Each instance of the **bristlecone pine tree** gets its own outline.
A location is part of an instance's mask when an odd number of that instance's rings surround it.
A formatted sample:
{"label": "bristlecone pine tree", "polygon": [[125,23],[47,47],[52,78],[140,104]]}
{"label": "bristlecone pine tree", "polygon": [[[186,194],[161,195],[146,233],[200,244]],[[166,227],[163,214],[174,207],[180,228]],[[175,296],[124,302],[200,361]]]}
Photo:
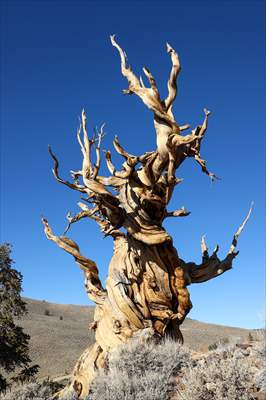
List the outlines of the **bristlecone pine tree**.
{"label": "bristlecone pine tree", "polygon": [[30,336],[24,333],[22,328],[13,321],[26,313],[26,303],[21,299],[20,292],[21,294],[22,275],[12,267],[13,262],[10,257],[11,253],[11,246],[8,244],[2,244],[0,247],[0,392],[5,390],[7,386],[6,378],[1,374],[1,370],[9,374],[18,368],[20,369],[16,376],[12,377],[11,381],[17,381],[24,382],[30,380],[38,371],[38,365],[29,366],[31,360],[29,356],[29,342]]}
{"label": "bristlecone pine tree", "polygon": [[[172,110],[177,91],[176,80],[180,71],[180,62],[176,51],[167,43],[167,49],[172,65],[168,85],[168,94],[165,99],[161,99],[154,77],[146,67],[142,69],[149,83],[149,88],[144,85],[142,78],[138,78],[127,64],[126,55],[112,35],[111,42],[118,52],[120,57],[122,75],[127,79],[129,86],[123,93],[137,95],[153,113],[157,149],[138,156],[128,153],[115,136],[113,144],[115,149],[125,160],[120,171],[112,163],[110,151],[105,152],[106,163],[111,175],[107,177],[99,175],[101,156],[100,146],[104,134],[103,127],[90,138],[87,131],[86,114],[82,111],[80,125],[77,132],[77,137],[83,157],[81,170],[71,171],[73,182],[65,181],[59,174],[59,161],[49,147],[49,152],[54,161],[53,173],[57,181],[84,194],[83,200],[87,203],[79,202],[81,212],[74,216],[68,215],[69,226],[84,218],[91,218],[96,221],[104,234],[112,236],[114,243],[114,253],[109,266],[108,278],[104,289],[98,275],[98,269],[95,262],[82,255],[77,244],[64,236],[55,236],[47,220],[43,219],[46,237],[72,255],[85,274],[85,285],[88,297],[96,303],[94,321],[91,328],[95,330],[95,344],[84,352],[77,363],[69,386],[56,396],[60,397],[72,391],[81,398],[85,398],[89,390],[90,384],[98,369],[104,366],[105,358],[109,351],[123,342],[140,335],[144,338],[170,336],[176,340],[183,341],[180,326],[192,306],[187,288],[192,283],[206,282],[232,268],[232,262],[237,254],[235,250],[238,238],[251,212],[236,233],[228,253],[222,261],[217,256],[218,246],[210,256],[203,237],[202,240],[202,264],[188,263],[179,258],[171,237],[163,227],[164,219],[170,217],[184,217],[190,213],[184,208],[169,212],[167,206],[171,199],[175,186],[182,181],[174,175],[176,171],[186,158],[193,158],[200,166],[203,172],[213,179],[217,177],[208,170],[200,154],[201,143],[206,131],[210,112],[204,108],[205,117],[202,125],[198,126],[185,136],[182,132],[189,129],[189,125],[180,126],[175,120]],[[91,151],[95,146],[96,160],[93,165]]]}

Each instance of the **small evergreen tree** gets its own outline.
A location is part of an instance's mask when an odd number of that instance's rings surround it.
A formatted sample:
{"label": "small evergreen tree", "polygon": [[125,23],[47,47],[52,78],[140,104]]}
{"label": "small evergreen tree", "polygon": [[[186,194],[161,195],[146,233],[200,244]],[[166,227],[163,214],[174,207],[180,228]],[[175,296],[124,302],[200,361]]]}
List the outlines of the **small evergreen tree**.
{"label": "small evergreen tree", "polygon": [[31,360],[29,356],[29,342],[30,336],[24,333],[22,328],[13,321],[26,313],[26,303],[21,299],[22,281],[22,274],[12,267],[13,261],[11,258],[11,244],[2,244],[0,247],[0,392],[5,390],[7,386],[7,382],[2,373],[5,372],[9,373],[13,371],[17,368],[21,369],[17,376],[11,378],[14,380],[19,379],[30,380],[38,371],[38,365],[29,366]]}

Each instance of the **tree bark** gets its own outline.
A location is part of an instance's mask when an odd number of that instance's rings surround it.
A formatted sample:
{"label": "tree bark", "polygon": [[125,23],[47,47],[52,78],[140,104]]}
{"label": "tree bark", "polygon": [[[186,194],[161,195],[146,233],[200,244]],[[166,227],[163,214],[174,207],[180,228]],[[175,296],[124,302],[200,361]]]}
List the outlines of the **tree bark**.
{"label": "tree bark", "polygon": [[[125,160],[119,172],[113,164],[110,151],[105,152],[106,164],[112,176],[107,177],[99,176],[101,157],[100,145],[104,134],[103,127],[90,139],[87,131],[86,116],[83,110],[77,136],[83,157],[82,167],[80,171],[71,171],[73,182],[66,181],[59,176],[59,162],[50,148],[49,150],[54,162],[53,172],[57,181],[86,195],[83,199],[87,204],[78,203],[82,211],[75,216],[67,215],[68,225],[66,231],[76,222],[84,218],[91,218],[95,220],[104,234],[112,236],[114,241],[114,253],[110,263],[105,289],[101,284],[96,263],[82,255],[77,244],[65,236],[55,236],[47,220],[43,219],[45,232],[47,237],[73,256],[85,275],[85,285],[88,297],[96,303],[94,319],[91,329],[95,329],[95,344],[84,352],[76,364],[70,384],[54,398],[59,398],[72,392],[84,400],[88,393],[91,382],[99,368],[104,368],[107,354],[122,343],[134,338],[141,336],[145,339],[154,338],[159,339],[167,335],[176,340],[183,342],[180,326],[192,307],[187,287],[192,283],[200,283],[220,275],[232,267],[238,237],[249,217],[251,211],[235,235],[228,254],[222,262],[217,256],[218,247],[210,257],[203,237],[202,240],[202,264],[188,263],[179,258],[171,237],[163,227],[163,220],[168,217],[183,217],[190,214],[185,208],[169,212],[166,207],[170,201],[175,186],[182,181],[175,176],[176,170],[187,157],[194,158],[200,165],[203,171],[212,179],[217,177],[208,170],[205,162],[200,155],[200,146],[206,131],[210,112],[204,109],[205,117],[202,125],[197,127],[184,137],[180,133],[190,125],[179,126],[173,117],[172,107],[177,91],[176,79],[180,71],[180,64],[178,56],[172,47],[167,43],[167,51],[171,56],[172,67],[168,83],[168,94],[165,100],[161,100],[154,78],[147,68],[143,70],[150,84],[149,88],[145,87],[142,78],[138,79],[130,67],[126,67],[126,55],[112,35],[111,42],[118,50],[121,61],[121,70],[130,85],[125,94],[136,94],[153,113],[157,146],[156,150],[137,156],[128,153],[115,137],[114,148]],[[96,151],[96,162],[93,166],[91,151],[94,146]]]}

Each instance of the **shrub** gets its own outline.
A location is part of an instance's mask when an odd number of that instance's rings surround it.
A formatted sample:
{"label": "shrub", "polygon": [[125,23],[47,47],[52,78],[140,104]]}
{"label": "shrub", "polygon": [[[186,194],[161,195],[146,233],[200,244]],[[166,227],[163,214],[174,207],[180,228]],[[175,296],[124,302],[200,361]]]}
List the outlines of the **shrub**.
{"label": "shrub", "polygon": [[257,375],[256,376],[256,381],[255,381],[257,389],[262,390],[266,390],[266,366],[264,365],[263,369],[259,371]]}
{"label": "shrub", "polygon": [[40,383],[34,383],[15,385],[8,391],[6,393],[4,396],[0,396],[0,400],[49,400],[53,394],[61,388],[61,385],[55,382],[53,382],[48,379]]}
{"label": "shrub", "polygon": [[227,346],[229,343],[229,338],[223,338],[218,341],[208,346],[208,350],[211,351],[215,350],[222,347]]}
{"label": "shrub", "polygon": [[170,398],[170,394],[174,387],[174,377],[183,368],[191,364],[189,351],[184,347],[177,343],[169,340],[165,340],[159,343],[149,342],[144,342],[138,339],[121,346],[110,354],[108,361],[108,367],[106,371],[100,371],[92,384],[91,393],[86,400],[162,400]]}
{"label": "shrub", "polygon": [[249,342],[253,342],[254,340],[253,335],[249,332],[248,336],[248,340]]}
{"label": "shrub", "polygon": [[189,368],[182,380],[178,389],[179,400],[248,400],[252,399],[250,393],[253,383],[253,373],[252,368],[247,361],[245,361],[244,356],[240,357],[239,356],[235,357],[233,352],[229,351],[225,352],[214,352],[204,359],[199,361],[194,368]]}
{"label": "shrub", "polygon": [[258,372],[255,377],[256,383],[257,388],[261,390],[266,390],[266,345],[265,334],[265,330],[261,330],[258,337],[258,342],[256,345],[255,350],[255,354],[257,358],[257,364],[261,364]]}

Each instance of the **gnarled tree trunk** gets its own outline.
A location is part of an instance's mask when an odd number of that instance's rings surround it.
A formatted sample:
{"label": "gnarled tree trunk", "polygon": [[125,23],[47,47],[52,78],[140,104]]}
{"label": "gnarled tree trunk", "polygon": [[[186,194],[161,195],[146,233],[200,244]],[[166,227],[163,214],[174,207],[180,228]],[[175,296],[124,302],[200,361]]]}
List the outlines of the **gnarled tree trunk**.
{"label": "gnarled tree trunk", "polygon": [[[49,152],[54,160],[54,176],[61,183],[86,195],[85,203],[78,203],[82,211],[75,216],[68,215],[69,226],[83,218],[92,218],[97,222],[105,235],[112,235],[114,242],[114,253],[109,266],[109,270],[105,288],[101,285],[96,264],[82,255],[77,244],[64,236],[55,236],[47,220],[43,219],[46,236],[72,255],[85,274],[85,285],[89,298],[96,303],[94,321],[91,328],[95,330],[95,344],[84,352],[76,364],[71,382],[57,397],[62,397],[65,393],[74,392],[82,399],[88,394],[90,384],[98,369],[104,366],[106,356],[113,348],[130,339],[141,335],[145,338],[171,336],[176,340],[183,341],[180,326],[192,306],[187,288],[192,283],[203,282],[218,276],[232,267],[232,261],[237,254],[235,250],[238,238],[251,212],[234,236],[232,245],[225,259],[221,261],[217,256],[218,246],[210,257],[203,237],[202,240],[202,264],[187,263],[180,259],[171,238],[162,225],[165,218],[186,216],[190,213],[183,208],[171,212],[167,210],[174,188],[182,180],[175,177],[176,170],[187,157],[194,158],[200,165],[203,171],[213,180],[217,177],[208,170],[205,162],[200,155],[200,145],[206,131],[210,112],[204,109],[205,117],[202,125],[198,126],[187,135],[181,135],[182,131],[189,129],[189,125],[178,126],[173,116],[172,107],[177,92],[176,79],[180,71],[180,60],[173,48],[167,43],[167,51],[171,57],[172,67],[168,83],[168,94],[165,100],[161,100],[154,78],[147,68],[142,68],[150,84],[149,88],[145,87],[142,78],[138,79],[130,67],[126,67],[126,55],[112,35],[111,42],[120,54],[122,73],[129,83],[129,87],[124,93],[137,95],[149,109],[153,110],[157,146],[156,150],[139,156],[130,155],[120,144],[117,137],[114,141],[115,150],[125,159],[121,172],[116,170],[111,159],[111,153],[107,150],[105,157],[111,176],[105,177],[99,175],[101,156],[100,144],[104,135],[103,128],[90,140],[87,131],[85,111],[82,112],[81,121],[77,134],[83,157],[83,163],[80,171],[72,171],[73,182],[69,182],[59,177],[59,162],[50,148]],[[92,164],[91,149],[94,145],[96,149],[96,164]]]}

